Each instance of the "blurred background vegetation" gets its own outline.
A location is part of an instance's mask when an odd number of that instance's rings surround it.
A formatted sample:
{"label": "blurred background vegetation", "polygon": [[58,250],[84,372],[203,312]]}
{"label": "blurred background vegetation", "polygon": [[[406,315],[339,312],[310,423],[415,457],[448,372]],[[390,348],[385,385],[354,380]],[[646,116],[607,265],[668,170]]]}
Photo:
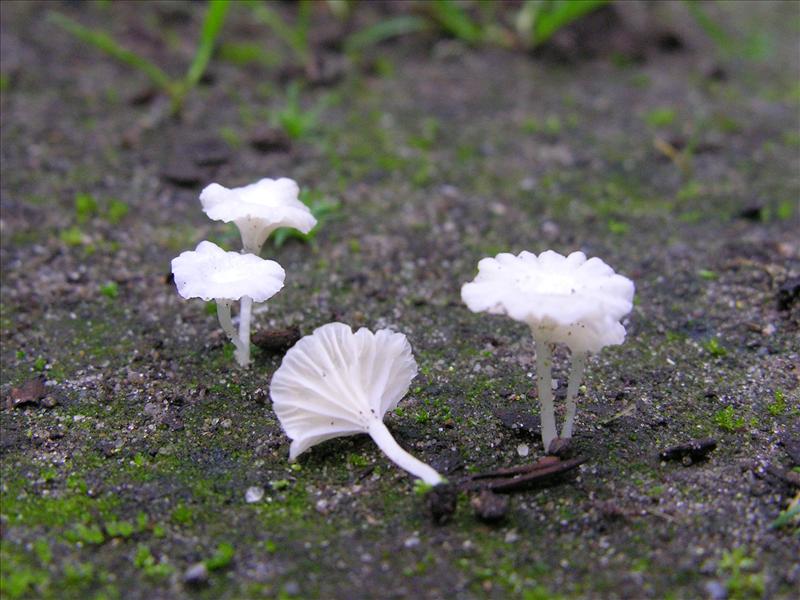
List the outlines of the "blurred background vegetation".
{"label": "blurred background vegetation", "polygon": [[[259,0],[210,0],[197,36],[194,52],[182,75],[174,76],[169,68],[135,50],[100,26],[87,25],[56,10],[49,12],[51,21],[92,47],[144,74],[156,89],[170,98],[172,113],[179,114],[186,96],[202,79],[211,60],[219,59],[242,65],[254,64],[278,70],[290,82],[289,105],[279,120],[290,136],[296,137],[304,130],[303,116],[292,113],[298,91],[297,81],[316,85],[336,76],[322,58],[330,51],[346,59],[349,64],[377,67],[367,59],[373,47],[394,38],[416,36],[421,39],[452,38],[471,46],[496,46],[519,52],[546,53],[565,59],[578,55],[608,54],[615,61],[638,60],[642,55],[642,45],[652,42],[666,49],[677,49],[683,45],[681,35],[659,22],[645,2],[598,0],[530,0],[502,2],[491,0],[410,0],[405,2],[369,3],[357,0],[298,0],[291,3]],[[740,44],[706,8],[713,2],[684,0],[683,5],[698,27],[712,40],[721,54],[737,52],[756,57],[764,53],[765,38],[751,38]],[[279,46],[237,41],[225,34],[225,21],[231,11],[244,12],[263,36],[279,40]],[[113,2],[98,0],[95,4],[113,17]],[[554,39],[569,26],[573,28],[571,34]]]}

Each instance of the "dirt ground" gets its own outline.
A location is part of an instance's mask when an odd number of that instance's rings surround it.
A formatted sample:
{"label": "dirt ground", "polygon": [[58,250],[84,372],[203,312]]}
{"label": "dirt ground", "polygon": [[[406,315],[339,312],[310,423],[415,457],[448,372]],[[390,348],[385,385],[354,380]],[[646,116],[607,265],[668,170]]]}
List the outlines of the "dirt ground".
{"label": "dirt ground", "polygon": [[[725,49],[714,45],[681,4],[659,4],[646,10],[659,35],[630,35],[618,28],[585,49],[568,31],[542,53],[475,47],[428,32],[371,47],[357,62],[325,49],[331,75],[302,88],[300,99],[306,123],[289,143],[265,143],[286,103],[287,70],[252,48],[275,48],[277,41],[235,5],[204,83],[189,95],[181,119],[165,117],[165,98],[149,93],[144,77],[73,38],[45,17],[50,9],[113,32],[119,40],[179,74],[191,58],[203,4],[2,2],[1,179],[0,187],[2,504],[0,508],[2,596],[11,598],[791,598],[800,586],[800,529],[785,514],[800,479],[800,299],[800,5],[793,3],[717,3],[712,11],[737,42]],[[531,462],[540,457],[533,342],[523,326],[502,317],[472,314],[460,300],[460,286],[474,277],[478,259],[505,251],[581,250],[604,260],[637,283],[626,343],[591,358],[570,454],[587,460],[577,471],[547,487],[508,494],[509,505],[497,523],[480,520],[464,491],[449,522],[435,525],[411,477],[390,463],[366,436],[329,441],[289,465],[287,441],[270,406],[269,382],[283,351],[256,348],[253,368],[240,370],[212,311],[201,301],[183,301],[168,277],[170,259],[206,239],[237,250],[236,229],[204,217],[197,194],[210,181],[236,187],[264,177],[294,177],[313,199],[338,203],[310,242],[267,243],[262,254],[286,268],[286,286],[254,320],[260,333],[296,326],[305,334],[330,321],[405,332],[413,347],[420,373],[388,424],[400,444],[457,483],[472,473]],[[717,446],[703,460],[661,460],[660,452],[679,443],[713,437]],[[339,31],[328,15],[317,29],[320,48],[334,48]],[[557,397],[563,398],[569,355],[556,352]],[[367,23],[387,8],[373,3],[358,13]],[[253,486],[264,492],[257,503],[245,500]]]}

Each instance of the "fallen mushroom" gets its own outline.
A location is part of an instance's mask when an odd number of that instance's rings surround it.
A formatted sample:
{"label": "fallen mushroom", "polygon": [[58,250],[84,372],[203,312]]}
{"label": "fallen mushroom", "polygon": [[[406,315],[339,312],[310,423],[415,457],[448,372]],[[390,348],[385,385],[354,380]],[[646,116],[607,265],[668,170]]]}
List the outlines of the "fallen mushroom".
{"label": "fallen mushroom", "polygon": [[[179,294],[185,298],[199,298],[216,301],[218,318],[222,327],[236,347],[235,357],[240,366],[245,367],[250,363],[250,327],[251,307],[253,302],[264,302],[282,289],[285,275],[283,268],[275,261],[263,259],[253,254],[243,254],[235,252],[227,252],[212,242],[202,241],[194,251],[185,251],[172,260],[172,271]],[[240,299],[240,323],[238,334],[234,327],[231,318],[231,304]]]}
{"label": "fallen mushroom", "polygon": [[217,183],[213,183],[202,190],[200,197],[204,212],[213,220],[235,223],[240,231],[245,252],[258,255],[265,241],[274,230],[283,227],[295,228],[306,234],[318,223],[309,208],[298,199],[299,187],[294,180],[286,178],[274,179],[264,178],[252,184],[237,188],[228,189]]}
{"label": "fallen mushroom", "polygon": [[506,315],[529,326],[536,344],[538,394],[541,406],[542,439],[546,452],[557,437],[552,391],[552,348],[555,343],[563,343],[571,349],[572,363],[567,392],[567,409],[561,437],[571,439],[577,405],[576,396],[589,352],[598,352],[607,345],[621,344],[625,337],[625,329],[619,320],[632,310],[634,282],[616,273],[598,257],[587,260],[583,252],[575,252],[566,257],[553,251],[542,252],[539,256],[524,251],[517,255],[502,253],[493,258],[484,258],[478,263],[479,272],[475,279],[462,287],[462,298],[471,311]]}
{"label": "fallen mushroom", "polygon": [[316,444],[336,437],[368,433],[385,454],[396,464],[432,486],[444,480],[434,469],[409,454],[398,445],[383,422],[384,415],[395,408],[418,371],[410,346],[404,334],[381,330],[373,333],[363,327],[354,333],[349,326],[341,323],[330,323],[316,329],[313,334],[303,337],[286,354],[269,387],[274,409],[286,434],[291,438],[290,461]]}

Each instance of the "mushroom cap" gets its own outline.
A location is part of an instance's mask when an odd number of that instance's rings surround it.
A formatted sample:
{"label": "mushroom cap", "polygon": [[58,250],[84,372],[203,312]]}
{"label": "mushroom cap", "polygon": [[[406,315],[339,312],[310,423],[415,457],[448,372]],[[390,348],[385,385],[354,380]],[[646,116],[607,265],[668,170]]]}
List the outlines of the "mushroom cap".
{"label": "mushroom cap", "polygon": [[517,255],[502,253],[493,258],[484,258],[478,263],[479,272],[475,279],[462,287],[462,298],[472,312],[488,312],[492,314],[503,314],[529,325],[534,333],[548,341],[565,343],[574,351],[599,351],[603,346],[623,343],[626,331],[618,321],[632,310],[634,286],[632,281],[618,274],[599,258],[586,259],[584,252],[574,252],[566,256],[548,250],[538,255],[524,251]]}
{"label": "mushroom cap", "polygon": [[264,302],[283,288],[285,273],[282,267],[275,261],[263,259],[253,254],[243,254],[231,251],[227,252],[212,242],[202,241],[194,251],[185,251],[172,260],[172,272],[180,295],[185,298],[201,298],[205,300],[237,300],[244,296],[249,296],[256,302]]}
{"label": "mushroom cap", "polygon": [[374,333],[363,327],[354,333],[349,326],[341,323],[329,323],[318,328],[310,335],[304,337],[286,353],[280,366],[271,379],[270,392],[274,409],[286,433],[291,438],[290,461],[317,443],[336,437],[368,432],[371,420],[382,420],[386,412],[395,408],[408,389],[417,371],[417,366],[405,335],[384,329]]}
{"label": "mushroom cap", "polygon": [[213,183],[202,190],[200,197],[204,212],[213,220],[219,220],[225,222],[234,222],[241,227],[264,228],[292,227],[306,234],[316,225],[316,220],[307,206],[298,199],[299,187],[294,180],[286,178],[274,179],[264,178],[252,184],[237,188],[228,189],[217,183]]}

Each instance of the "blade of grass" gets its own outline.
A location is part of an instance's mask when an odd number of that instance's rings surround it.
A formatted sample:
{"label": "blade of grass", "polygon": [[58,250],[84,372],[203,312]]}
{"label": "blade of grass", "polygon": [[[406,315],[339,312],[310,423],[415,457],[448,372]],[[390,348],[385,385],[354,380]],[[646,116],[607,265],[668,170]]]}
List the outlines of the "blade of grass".
{"label": "blade of grass", "polygon": [[311,212],[317,220],[317,223],[312,230],[305,234],[293,228],[279,228],[272,234],[271,238],[275,247],[279,248],[288,240],[293,238],[304,242],[308,242],[314,239],[325,222],[334,217],[341,207],[341,203],[336,200],[331,200],[312,190],[302,189],[300,196],[301,201],[308,205]]}
{"label": "blade of grass", "polygon": [[344,44],[345,51],[348,53],[361,51],[368,47],[375,45],[392,38],[422,31],[428,28],[427,20],[419,16],[409,15],[404,15],[383,20],[374,25],[369,26],[358,31],[349,36]]}
{"label": "blade of grass", "polygon": [[299,55],[303,56],[307,62],[310,57],[310,52],[308,39],[311,22],[311,13],[313,6],[311,0],[299,0],[298,9],[298,14],[293,36],[294,40],[295,48]]}
{"label": "blade of grass", "polygon": [[80,40],[106,53],[121,62],[139,70],[149,77],[152,82],[168,94],[172,96],[175,90],[174,84],[170,77],[160,68],[145,58],[125,48],[119,44],[108,34],[90,29],[60,13],[50,11],[48,19]]}
{"label": "blade of grass", "polygon": [[183,84],[185,91],[195,86],[203,75],[213,52],[215,43],[225,19],[229,4],[229,0],[210,0],[204,20],[200,40],[193,60],[186,73]]}
{"label": "blade of grass", "polygon": [[436,0],[425,5],[434,19],[440,26],[443,30],[468,43],[473,44],[479,42],[482,37],[481,28],[471,19],[466,11],[453,0]]}
{"label": "blade of grass", "polygon": [[529,0],[520,11],[526,11],[524,20],[518,17],[518,24],[523,23],[530,28],[531,43],[535,46],[543,44],[558,31],[576,20],[608,3],[611,0]]}
{"label": "blade of grass", "polygon": [[734,41],[720,25],[711,17],[707,14],[701,4],[695,0],[684,0],[684,4],[686,5],[688,10],[697,23],[722,51],[730,53],[734,45]]}
{"label": "blade of grass", "polygon": [[257,0],[246,0],[246,4],[252,11],[255,18],[262,23],[268,26],[297,56],[303,64],[308,64],[310,57],[307,34],[311,6],[310,2],[300,2],[299,7],[298,22],[297,27],[292,27],[286,23],[279,13],[268,6],[264,3]]}

